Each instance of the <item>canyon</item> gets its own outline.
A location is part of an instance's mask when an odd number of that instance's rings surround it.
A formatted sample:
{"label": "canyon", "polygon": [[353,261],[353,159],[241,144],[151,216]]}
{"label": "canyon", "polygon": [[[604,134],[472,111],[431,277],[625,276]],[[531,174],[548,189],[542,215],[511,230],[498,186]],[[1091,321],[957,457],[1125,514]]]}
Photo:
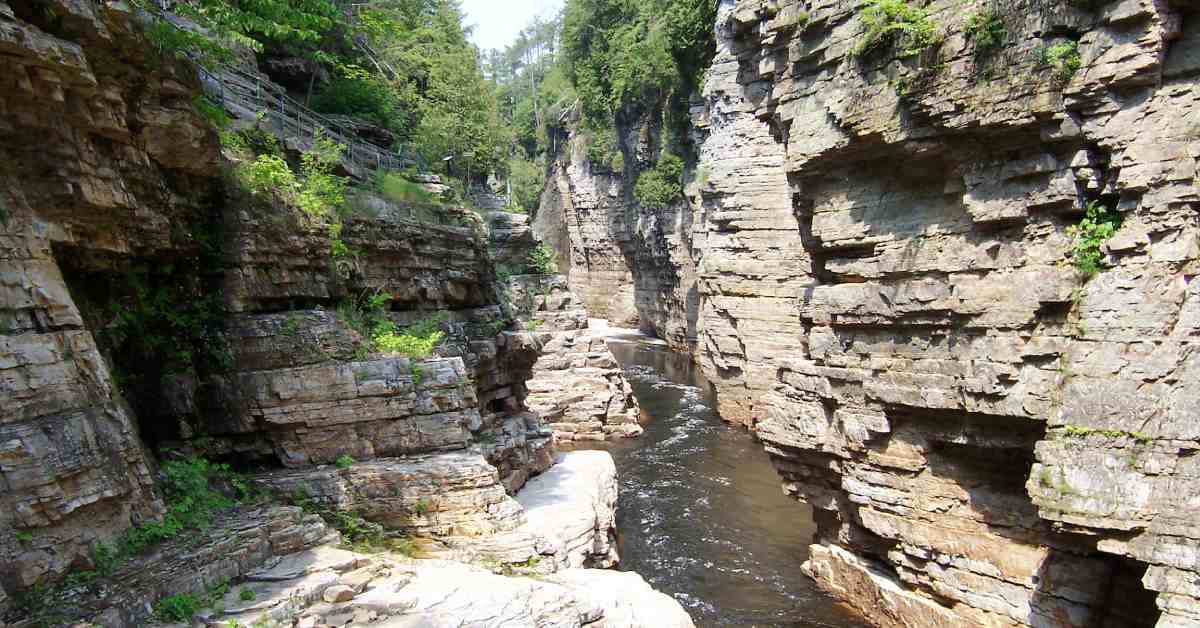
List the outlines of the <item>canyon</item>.
{"label": "canyon", "polygon": [[[716,391],[721,417],[749,428],[770,452],[787,492],[814,507],[819,530],[804,571],[880,626],[1188,626],[1199,622],[1195,393],[1198,236],[1197,159],[1200,155],[1197,15],[1187,3],[1142,1],[985,3],[933,1],[922,7],[942,39],[917,55],[893,49],[862,52],[861,3],[748,0],[719,4],[716,57],[689,109],[697,155],[687,170],[686,198],[658,210],[637,201],[633,183],[665,142],[659,109],[631,112],[616,125],[623,166],[615,171],[588,162],[586,133],[568,130],[533,225],[569,268],[569,283],[593,315],[642,329],[693,355]],[[1120,214],[1120,227],[1101,247],[1105,266],[1092,277],[1071,262],[1081,216],[1098,203]],[[986,51],[969,33],[970,18],[981,13],[999,20],[1002,44]],[[1078,52],[1077,70],[1058,72],[1044,52],[1059,44]]]}
{"label": "canyon", "polygon": [[[827,0],[721,0],[714,26],[716,55],[687,107],[690,146],[682,197],[659,208],[639,202],[635,184],[666,146],[665,103],[622,111],[615,124],[618,165],[592,163],[579,110],[564,110],[537,210],[513,213],[494,190],[447,204],[399,203],[371,190],[356,191],[354,213],[314,216],[238,188],[233,168],[240,159],[196,105],[207,86],[191,62],[154,50],[136,8],[119,2],[0,2],[0,324],[0,626],[138,626],[153,622],[221,626],[693,626],[681,603],[618,566],[617,469],[606,448],[640,437],[646,416],[598,318],[657,338],[698,365],[720,416],[764,447],[785,493],[811,508],[815,532],[798,571],[877,627],[1176,627],[1200,625],[1200,351],[1200,12],[1182,0],[919,2],[938,35],[920,50],[865,45],[864,3]],[[204,472],[202,495],[223,505],[203,525],[148,542],[140,538],[178,514],[177,473]],[[402,330],[434,322],[441,342],[424,358],[377,350],[361,317]],[[277,134],[282,154],[297,162],[318,137],[273,130],[270,113],[229,107],[237,132]],[[507,273],[544,243],[560,271]],[[1080,243],[1100,219],[1111,228],[1085,267]],[[172,618],[168,601],[207,600],[184,618]],[[427,193],[453,195],[437,176],[421,175]],[[338,171],[364,180],[351,158]]]}

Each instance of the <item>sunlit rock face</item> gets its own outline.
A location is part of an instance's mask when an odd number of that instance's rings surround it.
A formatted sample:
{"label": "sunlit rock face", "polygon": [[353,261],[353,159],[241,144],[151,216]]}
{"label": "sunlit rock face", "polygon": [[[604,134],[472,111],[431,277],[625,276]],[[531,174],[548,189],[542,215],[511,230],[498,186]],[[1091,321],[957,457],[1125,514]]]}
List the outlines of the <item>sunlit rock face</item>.
{"label": "sunlit rock face", "polygon": [[[562,198],[542,206],[565,214],[575,280],[611,297],[655,283],[663,296],[640,320],[668,339],[687,328],[726,419],[752,427],[772,454],[789,492],[817,507],[820,532],[806,571],[881,625],[1007,626],[1190,625],[1200,621],[1197,578],[1197,443],[1195,386],[1200,228],[1197,224],[1197,158],[1200,154],[1200,15],[1181,3],[1122,1],[1080,4],[1034,1],[1000,5],[935,1],[924,8],[943,38],[916,57],[902,58],[888,46],[855,56],[863,30],[859,3],[723,1],[716,27],[718,51],[693,114],[700,159],[689,170],[688,207],[653,213],[630,202],[629,178],[589,172],[577,155],[561,158],[557,181]],[[1090,278],[1074,268],[1072,230],[1092,202],[1121,213],[1122,227],[1101,248],[1103,270]],[[994,9],[1004,30],[999,45],[984,50],[965,32],[974,14]],[[1046,60],[1048,47],[1077,41],[1078,71],[1059,71]],[[602,280],[588,255],[620,270]],[[637,134],[624,134],[627,162],[638,152]]]}

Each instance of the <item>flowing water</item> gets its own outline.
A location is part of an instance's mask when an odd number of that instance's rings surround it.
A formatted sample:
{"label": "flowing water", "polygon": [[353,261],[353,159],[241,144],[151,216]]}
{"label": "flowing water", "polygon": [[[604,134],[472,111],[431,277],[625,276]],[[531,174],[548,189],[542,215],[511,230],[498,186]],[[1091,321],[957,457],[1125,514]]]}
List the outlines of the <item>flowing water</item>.
{"label": "flowing water", "polygon": [[616,460],[620,484],[618,527],[620,531],[621,569],[638,572],[656,588],[677,598],[699,626],[796,627],[866,627],[866,623],[818,589],[800,570],[815,530],[809,507],[782,494],[779,478],[761,447],[745,430],[724,424],[714,410],[709,387],[686,357],[639,341],[616,337],[608,343],[621,363],[642,408],[645,432],[641,437],[606,446]]}

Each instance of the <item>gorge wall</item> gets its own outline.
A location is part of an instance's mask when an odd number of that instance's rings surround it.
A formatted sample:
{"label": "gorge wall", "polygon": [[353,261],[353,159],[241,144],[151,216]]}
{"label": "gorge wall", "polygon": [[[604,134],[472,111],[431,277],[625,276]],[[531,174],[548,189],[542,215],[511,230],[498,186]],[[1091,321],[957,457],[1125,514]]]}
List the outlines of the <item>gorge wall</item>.
{"label": "gorge wall", "polygon": [[[717,390],[721,416],[751,428],[772,455],[787,492],[814,505],[820,530],[805,570],[881,626],[1182,626],[1200,623],[1200,485],[1196,342],[1200,332],[1200,194],[1200,16],[1189,3],[1148,0],[919,3],[942,35],[940,43],[911,57],[889,48],[855,54],[863,33],[862,2],[722,1],[716,27],[718,53],[691,111],[699,159],[689,168],[686,200],[660,212],[639,207],[631,183],[657,148],[650,112],[617,120],[625,171],[606,173],[588,163],[579,132],[554,166],[535,225],[570,263],[569,281],[592,315],[632,322],[693,354]],[[1092,202],[1119,212],[1122,226],[1102,247],[1106,266],[1093,277],[1075,269],[1072,230]],[[987,48],[966,31],[976,15],[996,15],[1003,27],[999,45]],[[1055,45],[1080,55],[1076,72],[1057,67],[1045,52]]]}
{"label": "gorge wall", "polygon": [[[333,625],[403,616],[405,626],[480,621],[532,625],[692,625],[681,607],[634,575],[597,571],[615,564],[616,470],[605,452],[574,452],[555,458],[552,417],[573,433],[597,439],[641,433],[629,388],[602,342],[589,337],[578,301],[553,277],[514,280],[528,306],[521,316],[549,323],[541,334],[514,326],[518,313],[504,296],[482,218],[465,208],[437,203],[412,208],[360,184],[344,213],[316,215],[237,184],[238,160],[200,106],[196,68],[149,43],[136,8],[88,1],[0,4],[0,221],[0,625],[21,628],[45,625],[141,626],[163,618],[160,602],[211,598],[204,625]],[[164,517],[198,505],[170,493],[170,462],[233,467],[195,480],[205,500],[216,490],[241,496],[222,505],[205,525],[162,533]],[[385,351],[366,324],[404,329],[430,320],[444,339],[421,356]],[[250,111],[224,130],[271,135],[268,113]],[[271,137],[293,161],[311,138]],[[515,570],[543,580],[511,578]],[[548,382],[527,385],[541,371]]]}

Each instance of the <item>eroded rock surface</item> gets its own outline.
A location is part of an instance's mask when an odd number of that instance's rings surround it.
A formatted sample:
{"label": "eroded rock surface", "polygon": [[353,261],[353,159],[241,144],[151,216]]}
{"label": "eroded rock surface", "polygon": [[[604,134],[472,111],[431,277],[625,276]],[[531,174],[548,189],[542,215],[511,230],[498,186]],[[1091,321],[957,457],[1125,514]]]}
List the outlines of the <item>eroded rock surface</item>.
{"label": "eroded rock surface", "polygon": [[[557,195],[542,206],[565,217],[534,222],[567,231],[572,283],[590,309],[630,303],[618,296],[633,288],[640,322],[684,350],[682,329],[694,330],[697,359],[716,388],[723,417],[752,427],[771,453],[790,493],[816,506],[820,534],[806,569],[821,583],[850,601],[881,626],[1191,625],[1198,621],[1196,504],[1195,433],[1195,273],[1200,256],[1196,190],[1200,111],[1197,13],[1185,3],[1122,1],[1091,3],[921,3],[943,40],[921,55],[902,59],[888,46],[857,56],[863,3],[723,1],[716,26],[719,50],[693,114],[700,157],[691,174],[688,205],[653,213],[630,202],[633,176],[645,165],[647,134],[620,128],[626,173],[594,172],[576,149],[555,168]],[[1122,227],[1102,248],[1103,271],[1091,278],[1074,269],[1072,229],[1092,202],[1121,213]],[[1004,23],[1001,43],[983,51],[964,33],[968,19],[990,10]],[[1045,63],[1044,49],[1076,46],[1080,69],[1068,76]]]}
{"label": "eroded rock surface", "polygon": [[[414,560],[387,554],[366,555],[326,547],[285,557],[276,565],[250,575],[248,584],[225,597],[224,611],[206,615],[207,626],[224,626],[231,622],[247,626],[266,619],[282,625],[318,628],[347,625],[366,625],[390,628],[436,628],[456,626],[501,627],[689,628],[693,625],[680,605],[669,597],[654,591],[636,574],[588,569],[572,569],[547,577],[502,576],[480,568],[443,560]],[[243,588],[254,593],[251,600],[242,599]]]}

